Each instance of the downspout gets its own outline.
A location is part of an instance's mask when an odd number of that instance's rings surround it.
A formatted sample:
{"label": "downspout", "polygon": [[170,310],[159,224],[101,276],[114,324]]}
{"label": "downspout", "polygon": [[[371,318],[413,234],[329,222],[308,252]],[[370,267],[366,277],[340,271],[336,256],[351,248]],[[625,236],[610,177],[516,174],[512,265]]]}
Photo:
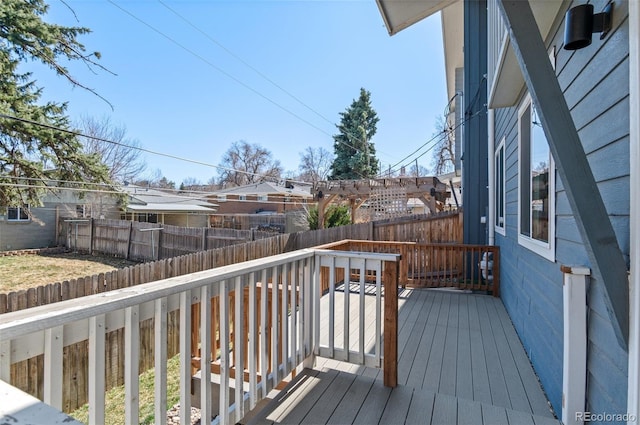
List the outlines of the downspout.
{"label": "downspout", "polygon": [[495,147],[495,130],[494,126],[495,122],[495,112],[493,108],[488,108],[488,245],[493,246],[495,243],[495,164],[495,157],[494,153]]}
{"label": "downspout", "polygon": [[637,193],[640,188],[640,81],[638,76],[640,72],[640,3],[631,0],[628,4],[629,10],[629,89],[630,99],[629,103],[630,123],[630,260],[629,295],[630,310],[629,319],[628,383],[628,392],[627,411],[629,415],[628,424],[635,424],[640,413],[640,251],[640,239],[638,220],[634,219],[640,212],[640,198]]}

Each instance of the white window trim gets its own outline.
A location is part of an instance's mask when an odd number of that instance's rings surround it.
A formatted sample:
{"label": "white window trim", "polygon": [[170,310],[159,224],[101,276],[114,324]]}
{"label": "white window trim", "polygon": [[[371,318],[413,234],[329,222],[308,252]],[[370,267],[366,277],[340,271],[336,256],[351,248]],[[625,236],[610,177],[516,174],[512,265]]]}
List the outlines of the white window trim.
{"label": "white window trim", "polygon": [[[497,219],[494,225],[495,231],[503,236],[506,236],[506,190],[505,186],[506,180],[506,168],[505,170],[506,158],[505,137],[503,137],[501,141],[495,150],[494,155],[496,167],[494,179],[498,174],[497,168],[498,164],[498,155],[500,150],[503,149],[503,157],[502,162],[500,165],[502,168],[502,191],[503,213],[503,221],[501,227]],[[497,198],[497,191],[496,196]]]}
{"label": "white window trim", "polygon": [[[21,212],[26,209],[21,206],[13,206],[7,207],[6,212],[6,221],[15,223],[18,222],[26,223],[31,221],[31,218],[29,212],[29,205],[27,205],[26,208],[27,214],[27,218],[22,220],[21,216]],[[17,217],[18,218],[14,219],[9,218],[9,209],[12,208],[16,208],[17,210]]]}
{"label": "white window trim", "polygon": [[258,195],[257,198],[258,201],[264,202],[268,201],[268,195]]}
{"label": "white window trim", "polygon": [[243,194],[239,195],[238,199],[241,201],[245,201],[247,200],[247,196],[246,194]]}
{"label": "white window trim", "polygon": [[555,203],[556,199],[555,184],[555,163],[551,154],[550,161],[549,186],[551,189],[549,192],[549,242],[546,243],[521,234],[521,206],[522,202],[521,195],[520,180],[522,173],[521,165],[522,163],[522,144],[520,128],[520,124],[523,113],[532,102],[530,94],[527,94],[523,100],[518,110],[518,207],[518,216],[517,220],[518,232],[518,243],[522,246],[550,261],[555,262]]}

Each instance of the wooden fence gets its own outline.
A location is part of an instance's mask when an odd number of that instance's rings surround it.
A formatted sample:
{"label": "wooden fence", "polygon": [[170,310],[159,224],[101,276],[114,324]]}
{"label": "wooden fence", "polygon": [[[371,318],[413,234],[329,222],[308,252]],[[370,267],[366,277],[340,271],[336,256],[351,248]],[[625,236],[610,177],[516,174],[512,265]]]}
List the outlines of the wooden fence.
{"label": "wooden fence", "polygon": [[283,232],[286,226],[286,214],[212,214],[210,217],[212,227],[219,228],[224,228],[242,230],[248,230],[254,228],[276,228]]}
{"label": "wooden fence", "polygon": [[[499,296],[499,286],[500,282],[499,267],[500,254],[498,246],[471,245],[446,243],[434,244],[421,244],[410,242],[397,242],[354,240],[343,240],[338,242],[328,244],[318,247],[333,250],[382,253],[394,253],[401,254],[399,269],[401,285],[419,288],[452,288],[483,291],[491,292],[495,297]],[[321,278],[322,283],[327,280],[325,276]],[[322,284],[323,289],[327,289],[326,285]]]}
{"label": "wooden fence", "polygon": [[170,258],[195,252],[209,250],[274,236],[273,232],[250,230],[240,230],[216,228],[179,227],[175,226],[119,220],[93,219],[76,219],[60,218],[58,241],[69,249],[76,251],[111,255],[136,261],[152,261],[165,258]]}
{"label": "wooden fence", "polygon": [[[462,215],[457,213],[438,216],[418,216],[311,231],[277,235],[262,239],[233,245],[202,251],[219,241],[229,240],[239,234],[232,229],[180,228],[166,225],[158,240],[149,236],[157,231],[140,231],[153,228],[154,224],[109,220],[95,220],[88,222],[66,222],[63,233],[69,243],[68,247],[138,260],[191,251],[197,252],[142,264],[115,271],[0,295],[0,314],[136,285],[213,268],[348,239],[373,240],[384,237],[402,241],[421,242],[427,237],[434,242],[453,242],[462,236]],[[86,403],[88,395],[88,364],[87,360],[88,342],[84,341],[64,348],[64,382],[63,409],[68,412]],[[11,377],[13,385],[39,398],[43,396],[43,356],[38,356],[11,366]],[[124,373],[124,335],[122,330],[107,332],[107,388],[122,385]],[[141,322],[140,371],[153,367],[153,319]],[[178,317],[170,315],[168,319],[168,355],[178,353]],[[151,246],[160,247],[152,254]],[[219,233],[207,233],[214,230]]]}
{"label": "wooden fence", "polygon": [[313,247],[348,239],[376,241],[390,241],[424,243],[462,243],[463,230],[462,225],[462,213],[456,212],[436,215],[419,215],[389,219],[365,223],[290,234],[288,248],[293,250]]}

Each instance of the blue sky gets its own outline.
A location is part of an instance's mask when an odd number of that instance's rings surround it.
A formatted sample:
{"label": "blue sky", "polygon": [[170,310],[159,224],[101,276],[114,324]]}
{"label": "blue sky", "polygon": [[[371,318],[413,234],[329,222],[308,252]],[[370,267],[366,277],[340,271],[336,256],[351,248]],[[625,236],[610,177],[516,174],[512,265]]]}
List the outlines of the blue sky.
{"label": "blue sky", "polygon": [[[69,102],[69,115],[74,119],[82,115],[98,117],[109,116],[115,123],[126,126],[128,137],[138,140],[145,148],[216,165],[234,141],[245,140],[268,148],[287,170],[297,170],[300,153],[308,146],[334,150],[332,137],[340,115],[364,87],[372,93],[372,103],[380,119],[374,141],[384,168],[402,159],[433,136],[436,117],[442,115],[447,102],[442,41],[439,15],[432,16],[392,37],[388,35],[374,0],[340,1],[275,1],[271,0],[183,1],[162,0],[165,4],[182,16],[183,20],[157,0],[67,0],[78,20],[61,1],[52,0],[48,21],[89,27],[93,32],[81,39],[90,51],[97,50],[102,54],[101,64],[117,75],[104,72],[93,73],[78,64],[69,65],[74,76],[109,100],[114,109],[97,97],[42,69],[35,69],[35,76],[44,88],[44,98]],[[205,182],[219,173],[214,168],[146,154],[149,170],[160,169],[163,175],[178,184],[189,176]],[[219,43],[302,101],[304,106],[271,84],[211,40]],[[430,168],[430,155],[424,155],[419,163]]]}

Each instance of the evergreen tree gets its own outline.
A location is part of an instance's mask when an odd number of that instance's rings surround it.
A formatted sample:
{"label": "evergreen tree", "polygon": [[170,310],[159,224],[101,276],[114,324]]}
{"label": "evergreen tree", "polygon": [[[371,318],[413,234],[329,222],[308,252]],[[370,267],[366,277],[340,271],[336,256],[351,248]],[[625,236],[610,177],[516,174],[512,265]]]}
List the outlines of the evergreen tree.
{"label": "evergreen tree", "polygon": [[91,67],[101,67],[94,61],[99,58],[99,53],[88,53],[76,37],[89,32],[87,28],[65,27],[44,22],[42,18],[46,15],[48,7],[43,0],[1,0],[0,5],[0,206],[23,206],[27,204],[38,205],[43,191],[43,180],[80,181],[94,183],[104,183],[109,181],[107,167],[102,164],[98,155],[83,153],[82,144],[75,135],[57,129],[71,129],[71,124],[66,114],[66,104],[53,102],[40,103],[42,88],[38,87],[32,73],[21,73],[18,68],[22,61],[38,61],[69,80],[71,84],[85,88],[73,78],[64,64],[70,61],[80,61]]}
{"label": "evergreen tree", "polygon": [[375,110],[371,107],[370,92],[361,87],[359,98],[353,102],[345,111],[340,113],[341,119],[340,124],[336,125],[340,133],[333,136],[335,158],[331,167],[331,174],[330,179],[359,179],[372,177],[378,174],[379,167],[375,149],[372,139],[376,132],[379,119]]}

